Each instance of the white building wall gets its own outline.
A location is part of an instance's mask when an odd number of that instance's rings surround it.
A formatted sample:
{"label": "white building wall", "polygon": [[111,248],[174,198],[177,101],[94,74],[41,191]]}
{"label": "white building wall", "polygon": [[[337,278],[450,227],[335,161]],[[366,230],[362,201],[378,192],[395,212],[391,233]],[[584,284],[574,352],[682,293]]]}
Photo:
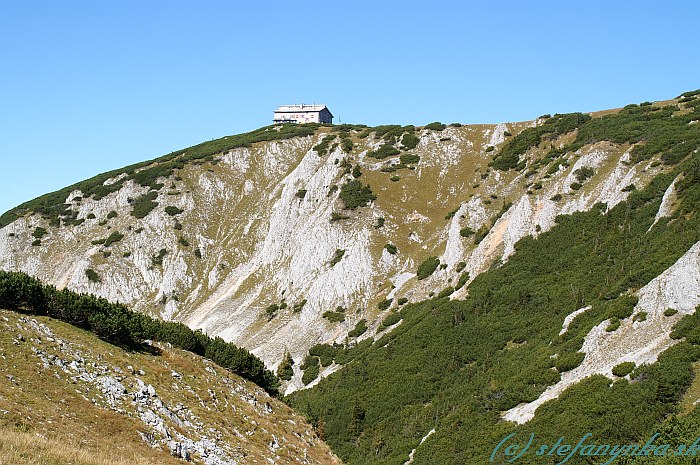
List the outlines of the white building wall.
{"label": "white building wall", "polygon": [[297,112],[299,113],[275,112],[274,115],[274,120],[292,120],[298,123],[316,123],[320,122],[319,111],[313,112]]}

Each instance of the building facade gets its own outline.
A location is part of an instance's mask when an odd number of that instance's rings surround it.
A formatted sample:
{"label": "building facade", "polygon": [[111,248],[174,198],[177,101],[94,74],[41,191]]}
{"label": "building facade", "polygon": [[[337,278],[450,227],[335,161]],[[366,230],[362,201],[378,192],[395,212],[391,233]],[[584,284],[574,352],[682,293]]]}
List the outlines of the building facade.
{"label": "building facade", "polygon": [[332,124],[333,116],[326,106],[321,104],[314,104],[310,105],[301,103],[293,105],[284,105],[277,108],[274,113],[273,124],[286,123],[323,123]]}

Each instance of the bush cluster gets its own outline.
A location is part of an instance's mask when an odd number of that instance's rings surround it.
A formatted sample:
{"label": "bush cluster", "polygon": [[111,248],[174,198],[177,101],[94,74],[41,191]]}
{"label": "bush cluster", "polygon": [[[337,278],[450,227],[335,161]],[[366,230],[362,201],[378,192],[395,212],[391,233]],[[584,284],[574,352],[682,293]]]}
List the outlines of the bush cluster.
{"label": "bush cluster", "polygon": [[246,350],[224,341],[220,338],[211,338],[199,330],[195,331],[180,323],[159,321],[143,314],[131,311],[125,305],[111,303],[105,299],[85,294],[80,294],[67,290],[58,290],[52,286],[44,285],[37,280],[23,273],[0,271],[0,307],[28,314],[48,316],[92,332],[102,339],[114,344],[129,348],[139,348],[145,339],[171,344],[176,347],[210,359],[219,365],[257,384],[273,395],[278,395],[279,380],[273,373],[266,369],[262,361]]}

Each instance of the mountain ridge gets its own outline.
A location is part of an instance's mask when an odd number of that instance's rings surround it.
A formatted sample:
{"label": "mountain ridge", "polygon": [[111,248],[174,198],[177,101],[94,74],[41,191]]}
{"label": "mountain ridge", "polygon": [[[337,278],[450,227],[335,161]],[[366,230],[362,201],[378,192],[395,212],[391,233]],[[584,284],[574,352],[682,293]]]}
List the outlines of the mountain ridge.
{"label": "mountain ridge", "polygon": [[[683,438],[698,428],[700,345],[697,307],[700,303],[700,89],[663,102],[645,102],[603,112],[545,115],[531,122],[493,125],[359,126],[270,127],[171,154],[156,162],[86,183],[30,203],[3,218],[15,219],[0,229],[0,268],[32,273],[48,283],[117,300],[165,320],[179,321],[251,350],[284,380],[285,401],[302,413],[341,459],[350,464],[432,464],[484,463],[502,438],[512,433],[554,442],[561,432],[578,438],[591,431],[599,443],[629,444],[658,432]],[[491,456],[494,463],[507,463],[508,456]],[[537,463],[538,456],[523,456],[522,463]]]}
{"label": "mountain ridge", "polygon": [[[274,369],[288,351],[298,363],[314,344],[382,336],[383,322],[404,298],[415,302],[452,287],[454,299],[466,297],[469,283],[483,271],[508,260],[520,238],[539,235],[552,227],[558,215],[588,210],[601,201],[611,208],[673,165],[660,159],[636,160],[646,145],[621,134],[605,134],[599,123],[607,118],[662,121],[696,111],[694,94],[677,99],[591,114],[558,115],[529,122],[463,126],[434,123],[423,128],[392,126],[296,126],[268,127],[239,136],[230,136],[94,178],[28,203],[2,216],[11,223],[0,229],[0,268],[27,271],[50,283],[124,302],[157,316],[182,321],[250,349]],[[351,209],[343,198],[343,188],[353,182],[369,187],[376,199]],[[419,265],[434,255],[440,263],[425,280],[415,277]],[[287,392],[304,386],[297,364]],[[355,339],[346,335],[364,319],[369,329]],[[579,127],[591,128],[582,142]]]}

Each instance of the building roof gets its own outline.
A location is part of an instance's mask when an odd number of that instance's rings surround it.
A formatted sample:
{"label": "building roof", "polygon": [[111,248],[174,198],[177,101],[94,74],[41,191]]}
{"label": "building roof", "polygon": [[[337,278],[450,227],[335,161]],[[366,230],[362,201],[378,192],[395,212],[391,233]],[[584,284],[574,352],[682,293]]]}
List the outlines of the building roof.
{"label": "building roof", "polygon": [[278,107],[275,111],[275,113],[285,113],[289,112],[293,113],[306,112],[318,112],[327,109],[326,105],[320,104],[302,104],[287,105],[283,105]]}

